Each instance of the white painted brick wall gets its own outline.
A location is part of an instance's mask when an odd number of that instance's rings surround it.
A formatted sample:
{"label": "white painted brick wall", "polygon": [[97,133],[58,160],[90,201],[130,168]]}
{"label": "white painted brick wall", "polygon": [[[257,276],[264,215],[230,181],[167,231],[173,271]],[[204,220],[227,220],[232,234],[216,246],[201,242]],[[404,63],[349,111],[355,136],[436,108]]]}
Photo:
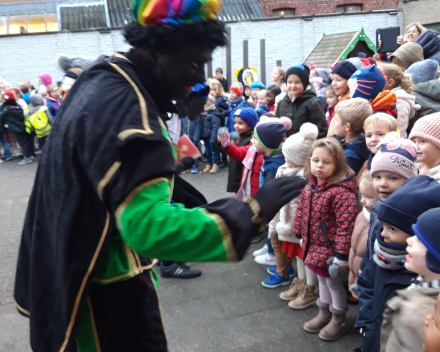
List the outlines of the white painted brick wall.
{"label": "white painted brick wall", "polygon": [[[311,21],[305,21],[301,18],[271,19],[232,23],[226,25],[231,28],[232,44],[232,76],[243,65],[243,40],[249,40],[249,65],[256,68],[260,73],[260,39],[266,39],[266,83],[271,84],[271,72],[277,60],[282,60],[282,64],[286,68],[305,59],[321,38],[323,34],[333,34],[360,30],[363,26],[367,35],[374,41],[376,28],[395,26],[402,26],[403,21],[401,12],[393,16],[383,12],[372,12],[368,13],[332,16],[322,16],[316,17]],[[18,80],[27,79],[36,84],[37,76],[42,73],[48,73],[52,75],[54,82],[62,80],[63,73],[56,68],[55,58],[58,53],[64,53],[70,57],[81,55],[97,57],[103,54],[110,55],[117,51],[127,51],[129,47],[118,29],[103,33],[97,31],[16,36],[10,37],[0,37],[0,77],[14,85]],[[226,71],[226,48],[218,48],[213,54],[213,70],[217,67],[222,67]]]}

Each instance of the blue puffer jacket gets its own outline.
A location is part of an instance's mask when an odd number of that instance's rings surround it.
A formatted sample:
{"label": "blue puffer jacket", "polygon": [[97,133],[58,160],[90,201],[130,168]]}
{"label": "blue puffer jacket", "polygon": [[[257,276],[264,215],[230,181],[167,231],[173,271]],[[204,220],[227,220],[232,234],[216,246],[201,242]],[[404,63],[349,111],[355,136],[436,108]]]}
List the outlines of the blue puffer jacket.
{"label": "blue puffer jacket", "polygon": [[226,126],[229,130],[229,132],[235,131],[234,126],[234,121],[235,113],[238,109],[242,109],[250,106],[244,101],[243,97],[239,97],[241,98],[234,101],[229,101],[229,109],[227,121]]}
{"label": "blue puffer jacket", "polygon": [[269,156],[263,156],[263,162],[260,173],[260,186],[261,188],[265,181],[269,181],[271,179],[275,179],[278,168],[282,165],[285,164],[285,160],[281,150],[275,152]]}
{"label": "blue puffer jacket", "polygon": [[218,109],[214,109],[206,114],[204,117],[203,129],[202,138],[205,139],[209,139],[209,142],[214,144],[216,142],[217,138],[217,132],[218,130],[221,126],[221,118],[222,114],[221,113]]}
{"label": "blue puffer jacket", "polygon": [[362,134],[349,142],[345,143],[344,139],[336,135],[334,136],[340,143],[343,149],[344,153],[347,163],[351,169],[355,172],[356,176],[362,167],[365,162],[369,158],[370,152],[366,145],[365,136]]}
{"label": "blue puffer jacket", "polygon": [[424,59],[431,59],[435,60],[440,63],[440,36],[436,30],[432,29],[429,29],[423,33],[417,38],[415,42],[422,46],[424,55]]}
{"label": "blue puffer jacket", "polygon": [[384,268],[380,266],[372,258],[362,270],[357,283],[360,290],[359,301],[359,314],[356,321],[355,328],[363,328],[365,333],[363,341],[363,350],[370,352],[380,352],[380,343],[381,327],[383,320],[383,314],[387,301],[396,295],[396,291],[407,287],[414,281],[418,274],[409,271],[405,269],[393,270]]}

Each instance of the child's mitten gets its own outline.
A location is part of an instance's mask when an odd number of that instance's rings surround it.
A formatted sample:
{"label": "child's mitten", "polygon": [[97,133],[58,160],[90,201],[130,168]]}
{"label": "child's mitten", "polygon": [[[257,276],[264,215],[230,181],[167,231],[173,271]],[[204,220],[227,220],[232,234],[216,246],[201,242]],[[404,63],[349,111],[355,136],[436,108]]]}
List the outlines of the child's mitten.
{"label": "child's mitten", "polygon": [[223,149],[227,149],[229,147],[230,143],[230,138],[229,133],[228,131],[224,131],[219,133],[220,138],[222,147]]}
{"label": "child's mitten", "polygon": [[334,263],[335,257],[332,257],[326,262],[329,267],[329,273],[332,278],[335,278],[340,275],[340,270],[339,265]]}

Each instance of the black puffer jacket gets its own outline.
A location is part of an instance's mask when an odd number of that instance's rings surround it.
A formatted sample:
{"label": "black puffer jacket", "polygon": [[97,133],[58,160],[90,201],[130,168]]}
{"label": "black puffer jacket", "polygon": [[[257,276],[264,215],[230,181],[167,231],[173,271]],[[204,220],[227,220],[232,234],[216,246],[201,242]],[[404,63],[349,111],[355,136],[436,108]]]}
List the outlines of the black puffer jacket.
{"label": "black puffer jacket", "polygon": [[292,102],[287,94],[279,103],[276,112],[276,117],[283,117],[281,116],[289,117],[292,121],[292,127],[287,133],[287,137],[296,133],[299,132],[300,128],[304,123],[309,122],[315,124],[318,128],[318,138],[325,138],[327,134],[327,125],[322,104],[316,96],[315,90],[309,86],[300,97],[298,97]]}
{"label": "black puffer jacket", "polygon": [[5,105],[0,108],[0,119],[1,123],[0,130],[0,134],[5,133],[4,128],[5,124],[7,127],[7,131],[13,133],[25,133],[25,120],[23,110],[17,105]]}
{"label": "black puffer jacket", "polygon": [[440,80],[431,80],[427,82],[422,82],[413,87],[412,94],[416,97],[415,103],[420,105],[421,109],[415,111],[415,115],[409,122],[407,130],[407,134],[409,135],[416,121],[422,117],[436,112],[440,112]]}
{"label": "black puffer jacket", "polygon": [[436,30],[432,29],[429,29],[423,33],[417,38],[415,42],[422,46],[423,49],[424,59],[431,59],[435,60],[440,63],[440,36]]}

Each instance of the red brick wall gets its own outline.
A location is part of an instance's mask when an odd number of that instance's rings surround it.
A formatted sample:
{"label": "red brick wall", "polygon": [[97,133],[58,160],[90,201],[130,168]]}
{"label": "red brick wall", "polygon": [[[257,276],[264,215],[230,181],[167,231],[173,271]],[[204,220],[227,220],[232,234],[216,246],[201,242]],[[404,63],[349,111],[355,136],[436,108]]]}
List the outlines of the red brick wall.
{"label": "red brick wall", "polygon": [[272,14],[272,9],[281,8],[295,8],[295,15],[300,16],[318,14],[323,14],[336,13],[336,5],[362,4],[362,11],[398,9],[399,0],[324,0],[291,0],[293,1],[285,0],[258,0],[266,16],[271,18]]}

